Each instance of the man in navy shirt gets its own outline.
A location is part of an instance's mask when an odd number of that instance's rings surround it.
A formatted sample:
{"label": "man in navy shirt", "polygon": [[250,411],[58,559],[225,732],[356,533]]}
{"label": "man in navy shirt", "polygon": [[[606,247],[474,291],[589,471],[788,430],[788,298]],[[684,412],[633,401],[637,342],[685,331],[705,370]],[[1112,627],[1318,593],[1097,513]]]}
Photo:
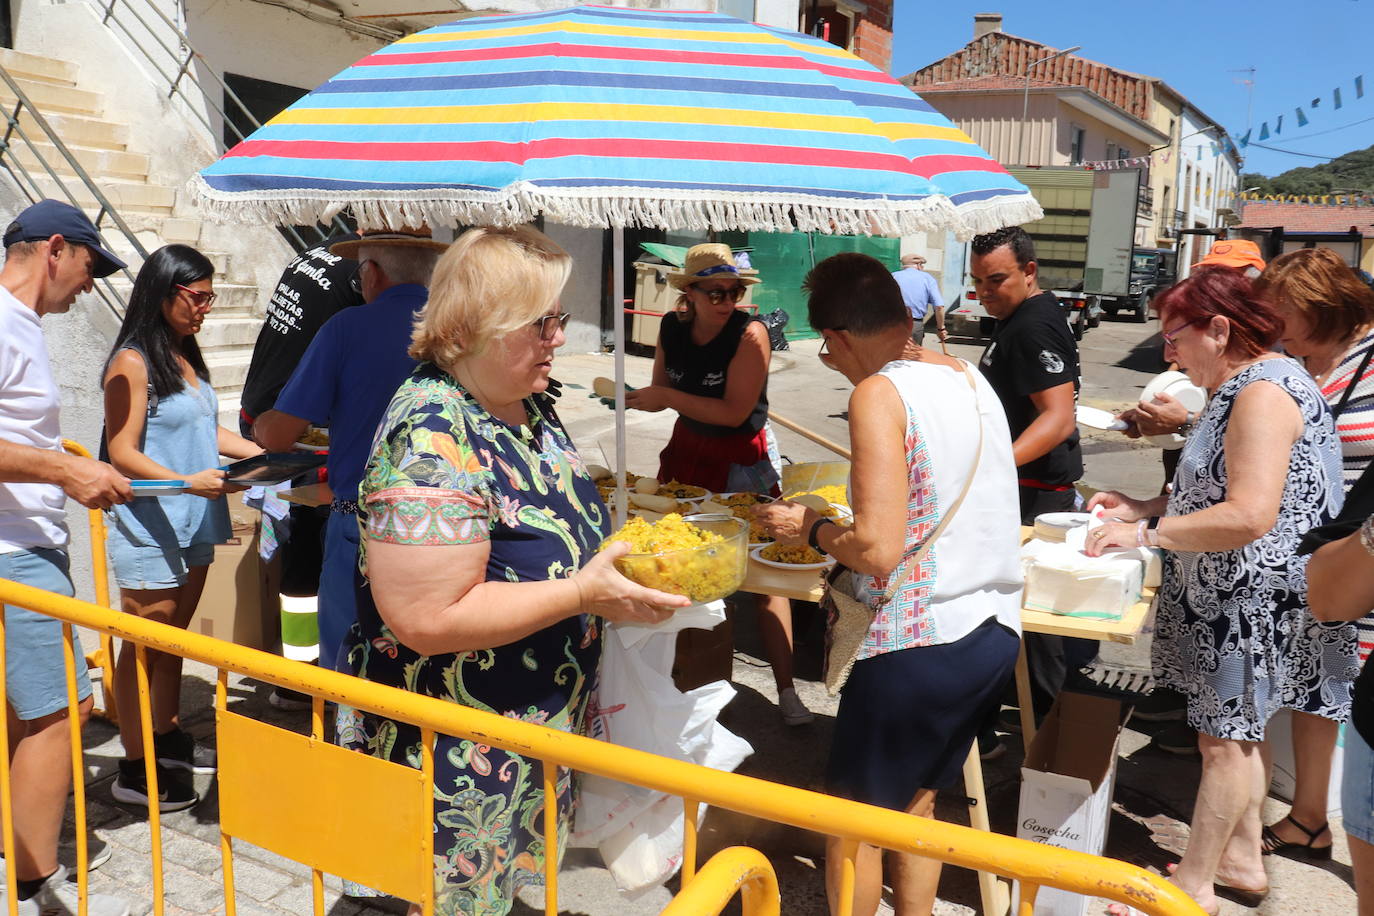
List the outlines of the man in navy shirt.
{"label": "man in navy shirt", "polygon": [[408,353],[414,319],[427,300],[429,279],[438,257],[447,246],[433,240],[427,230],[364,231],[359,240],[337,243],[330,251],[359,261],[356,278],[366,304],[341,311],[322,326],[275,402],[275,407],[256,418],[253,429],[256,440],[270,451],[288,451],[311,424],[330,428],[330,447],[327,466],[333,500],[325,537],[325,553],[319,592],[320,665],[333,669],[341,642],[356,618],[354,574],[358,561],[359,533],[355,515],[357,494],[377,428],[394,393],[416,364]]}
{"label": "man in navy shirt", "polygon": [[919,254],[909,253],[901,256],[902,268],[893,274],[901,290],[904,303],[913,318],[912,340],[918,345],[922,343],[925,325],[932,312],[936,320],[937,333],[941,342],[946,339],[944,304],[935,278],[924,270],[926,259]]}

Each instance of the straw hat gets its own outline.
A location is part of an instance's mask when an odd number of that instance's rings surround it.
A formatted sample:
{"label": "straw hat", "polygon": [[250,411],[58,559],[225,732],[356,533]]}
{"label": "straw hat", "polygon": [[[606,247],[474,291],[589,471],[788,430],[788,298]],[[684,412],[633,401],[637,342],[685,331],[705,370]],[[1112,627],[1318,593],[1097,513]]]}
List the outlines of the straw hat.
{"label": "straw hat", "polygon": [[1195,266],[1221,266],[1242,269],[1248,267],[1254,267],[1261,272],[1267,267],[1255,242],[1243,239],[1217,241],[1205,256],[1198,261]]}
{"label": "straw hat", "polygon": [[734,277],[747,286],[760,282],[757,277],[742,275],[736,265],[729,245],[718,243],[706,243],[694,246],[688,250],[683,268],[678,272],[672,272],[667,275],[668,282],[677,290],[682,290],[699,281],[716,277]]}
{"label": "straw hat", "polygon": [[430,228],[401,227],[400,229],[370,229],[360,230],[359,239],[340,242],[329,248],[332,254],[356,260],[360,247],[380,245],[423,248],[442,252],[448,249],[448,244],[434,240]]}

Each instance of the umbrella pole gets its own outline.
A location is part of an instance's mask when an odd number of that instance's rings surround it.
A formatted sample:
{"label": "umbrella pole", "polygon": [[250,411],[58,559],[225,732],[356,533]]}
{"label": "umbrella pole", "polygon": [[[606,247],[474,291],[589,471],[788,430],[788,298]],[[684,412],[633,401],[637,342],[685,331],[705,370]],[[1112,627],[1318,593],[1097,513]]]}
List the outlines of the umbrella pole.
{"label": "umbrella pole", "polygon": [[624,353],[625,348],[624,275],[624,231],[622,226],[613,226],[612,231],[612,269],[611,288],[614,338],[615,428],[616,492],[614,518],[617,529],[625,524],[627,512],[626,477],[625,380],[625,368]]}

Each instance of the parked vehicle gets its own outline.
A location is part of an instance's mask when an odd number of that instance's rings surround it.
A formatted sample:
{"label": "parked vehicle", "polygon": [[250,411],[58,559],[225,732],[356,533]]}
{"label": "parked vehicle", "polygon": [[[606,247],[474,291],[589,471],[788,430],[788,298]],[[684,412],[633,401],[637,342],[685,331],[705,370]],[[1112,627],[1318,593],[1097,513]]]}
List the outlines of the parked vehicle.
{"label": "parked vehicle", "polygon": [[[1129,307],[1135,320],[1142,323],[1148,320],[1149,304],[1157,293],[1176,282],[1177,276],[1177,251],[1170,249],[1134,249],[1128,291]],[[1121,309],[1120,300],[1113,298],[1102,301],[1102,308],[1109,315],[1115,317]]]}
{"label": "parked vehicle", "polygon": [[[1133,244],[1141,176],[1141,169],[1089,171],[1076,167],[1009,168],[1008,172],[1029,188],[1043,208],[1045,217],[1024,227],[1035,242],[1040,288],[1052,291],[1060,301],[1076,338],[1097,325],[1103,312],[1113,315],[1129,311],[1137,321],[1147,321],[1150,296],[1164,285],[1157,277],[1172,274],[1174,260],[1164,258],[1158,249],[1135,249]],[[975,321],[984,337],[991,332],[992,320],[982,309],[970,286],[949,315]],[[1142,272],[1137,283],[1135,273],[1137,263],[1149,273]]]}

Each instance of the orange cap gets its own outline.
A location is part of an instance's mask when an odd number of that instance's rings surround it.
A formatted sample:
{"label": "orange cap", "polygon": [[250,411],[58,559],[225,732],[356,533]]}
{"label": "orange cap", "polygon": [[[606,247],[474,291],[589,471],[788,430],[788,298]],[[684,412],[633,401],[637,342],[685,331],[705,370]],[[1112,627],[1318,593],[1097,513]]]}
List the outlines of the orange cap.
{"label": "orange cap", "polygon": [[1197,262],[1197,266],[1221,266],[1240,269],[1253,266],[1262,272],[1266,267],[1266,263],[1262,258],[1258,247],[1255,242],[1243,239],[1217,241],[1205,256]]}

